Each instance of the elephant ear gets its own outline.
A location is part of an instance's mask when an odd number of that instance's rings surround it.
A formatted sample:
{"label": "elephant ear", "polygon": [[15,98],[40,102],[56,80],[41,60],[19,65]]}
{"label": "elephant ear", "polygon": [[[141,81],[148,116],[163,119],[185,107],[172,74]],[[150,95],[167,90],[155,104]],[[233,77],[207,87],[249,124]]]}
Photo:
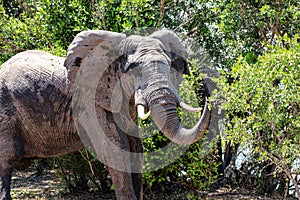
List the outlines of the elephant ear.
{"label": "elephant ear", "polygon": [[168,55],[172,62],[170,66],[174,68],[178,71],[182,71],[185,74],[190,74],[190,72],[188,68],[187,61],[188,53],[186,49],[180,41],[180,40],[177,35],[173,32],[168,30],[161,30],[155,32],[148,37],[150,37],[155,38],[161,41],[165,47],[167,55]]}
{"label": "elephant ear", "polygon": [[83,31],[77,35],[69,47],[64,65],[67,69],[67,78],[70,82],[73,88],[84,90],[87,94],[95,95],[95,103],[107,110],[113,112],[117,112],[120,110],[122,99],[122,92],[119,83],[119,73],[120,65],[123,52],[119,48],[120,43],[126,38],[125,34],[116,33],[107,31],[97,30],[91,30],[87,31]]}

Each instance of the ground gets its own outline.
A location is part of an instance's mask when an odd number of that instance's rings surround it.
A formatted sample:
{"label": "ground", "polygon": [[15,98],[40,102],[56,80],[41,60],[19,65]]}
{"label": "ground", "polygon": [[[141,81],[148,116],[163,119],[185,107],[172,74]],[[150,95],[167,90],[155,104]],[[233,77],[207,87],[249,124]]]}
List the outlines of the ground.
{"label": "ground", "polygon": [[[29,200],[33,199],[46,200],[83,200],[94,199],[111,200],[115,200],[115,197],[113,191],[108,194],[100,194],[96,190],[88,193],[72,193],[67,190],[60,178],[53,170],[49,170],[45,171],[42,175],[37,176],[36,170],[32,167],[25,171],[18,171],[14,172],[12,180],[12,192],[11,192],[13,199],[20,199]],[[153,191],[151,195],[146,193],[144,197],[145,200],[176,200],[187,199],[228,200],[234,200],[238,199],[245,200],[269,200],[274,199],[274,197],[270,198],[258,195],[253,192],[240,189],[233,190],[226,188],[221,189],[214,192],[202,192],[198,194],[194,191],[192,197],[191,192],[185,190],[175,189],[170,188],[166,193],[162,194],[158,194]]]}

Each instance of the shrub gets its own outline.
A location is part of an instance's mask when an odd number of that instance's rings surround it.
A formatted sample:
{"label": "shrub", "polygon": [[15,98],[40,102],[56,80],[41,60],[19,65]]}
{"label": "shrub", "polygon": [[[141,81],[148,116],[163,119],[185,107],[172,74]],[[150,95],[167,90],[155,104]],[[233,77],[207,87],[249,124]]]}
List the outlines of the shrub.
{"label": "shrub", "polygon": [[[299,100],[300,92],[299,88],[300,86],[300,46],[296,39],[284,38],[284,43],[288,45],[288,49],[280,45],[273,46],[269,46],[267,52],[258,58],[257,62],[250,64],[241,56],[232,69],[231,74],[234,81],[230,84],[226,83],[222,85],[223,91],[222,93],[226,100],[223,107],[227,110],[228,121],[227,140],[232,143],[239,143],[250,150],[250,156],[254,159],[257,169],[251,172],[256,178],[257,183],[261,190],[265,192],[271,193],[277,190],[282,190],[278,192],[287,192],[289,183],[293,185],[299,198],[299,162],[300,148],[299,144],[300,140],[300,104]],[[268,192],[269,185],[275,186]],[[275,178],[282,181],[271,181]],[[254,161],[250,158],[248,162]]]}

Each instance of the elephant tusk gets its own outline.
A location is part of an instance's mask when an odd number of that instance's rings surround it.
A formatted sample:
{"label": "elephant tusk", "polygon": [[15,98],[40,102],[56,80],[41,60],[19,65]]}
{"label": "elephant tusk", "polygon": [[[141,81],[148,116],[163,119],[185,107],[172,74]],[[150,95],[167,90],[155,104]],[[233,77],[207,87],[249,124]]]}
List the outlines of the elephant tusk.
{"label": "elephant tusk", "polygon": [[145,114],[145,111],[144,106],[140,105],[138,105],[137,108],[138,115],[140,119],[144,120],[147,119],[150,115],[151,111],[149,111],[149,112]]}
{"label": "elephant tusk", "polygon": [[184,110],[190,112],[201,112],[202,110],[202,108],[195,108],[188,105],[183,102],[182,102],[178,105]]}

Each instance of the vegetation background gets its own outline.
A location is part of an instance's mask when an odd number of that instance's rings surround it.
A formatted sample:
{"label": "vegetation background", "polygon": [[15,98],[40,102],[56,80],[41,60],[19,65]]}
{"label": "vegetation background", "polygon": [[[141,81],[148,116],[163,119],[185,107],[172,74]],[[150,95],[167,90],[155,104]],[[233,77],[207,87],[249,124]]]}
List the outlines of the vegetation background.
{"label": "vegetation background", "polygon": [[[216,190],[221,187],[242,188],[253,190],[258,193],[285,198],[289,196],[300,199],[299,187],[300,183],[300,48],[300,0],[266,0],[262,1],[254,0],[159,0],[33,0],[0,0],[0,65],[18,52],[31,49],[45,50],[59,56],[64,56],[69,45],[78,32],[89,29],[99,29],[119,32],[150,27],[155,29],[166,28],[172,30],[181,35],[183,41],[193,38],[193,44],[189,47],[194,53],[189,62],[194,75],[185,78],[182,89],[188,86],[191,90],[181,90],[181,95],[186,97],[195,96],[194,106],[201,102],[203,71],[208,68],[218,72],[217,75],[205,74],[216,88],[210,95],[216,123],[209,131],[217,136],[210,144],[209,152],[205,147],[205,139],[190,146],[186,154],[167,167],[154,172],[144,174],[145,192],[162,192],[175,185],[192,191],[190,198],[196,197],[199,191]],[[45,163],[55,169],[70,190],[90,191],[91,185],[103,193],[113,189],[106,168],[84,149],[69,155],[37,162],[38,166],[44,167]],[[144,139],[145,153],[150,152],[164,146],[169,141],[162,135],[158,133],[152,137]],[[183,116],[191,121],[199,116]],[[141,127],[148,125],[144,122],[140,122]]]}

